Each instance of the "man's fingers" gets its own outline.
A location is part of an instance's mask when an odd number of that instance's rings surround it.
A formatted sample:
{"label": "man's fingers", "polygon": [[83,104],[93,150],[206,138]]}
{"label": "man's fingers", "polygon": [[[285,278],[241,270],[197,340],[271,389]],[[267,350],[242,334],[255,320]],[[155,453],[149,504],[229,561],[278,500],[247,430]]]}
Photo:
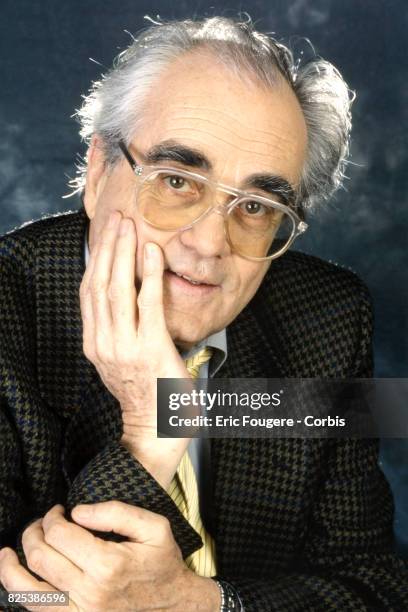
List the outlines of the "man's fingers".
{"label": "man's fingers", "polygon": [[[86,267],[81,284],[81,292],[85,295],[89,291],[89,287],[94,271],[98,253],[98,249],[100,240],[100,234],[98,234],[97,239],[94,244],[91,251],[89,251],[89,245],[87,242],[88,248],[88,261]],[[108,223],[109,217],[105,222],[105,227]]]}
{"label": "man's fingers", "polygon": [[65,557],[81,570],[90,573],[89,569],[99,563],[100,559],[106,554],[106,548],[108,544],[74,523],[68,521],[61,515],[60,506],[55,506],[46,514],[42,521],[42,526],[45,542],[56,551]]}
{"label": "man's fingers", "polygon": [[29,569],[58,589],[63,590],[69,590],[75,583],[80,584],[83,579],[83,572],[67,558],[46,543],[41,519],[34,522],[24,531],[22,541],[24,551]]}
{"label": "man's fingers", "polygon": [[80,301],[83,324],[83,344],[85,355],[92,360],[95,359],[97,350],[96,339],[100,340],[102,336],[106,346],[106,335],[110,332],[111,322],[111,317],[109,309],[109,304],[104,287],[106,283],[105,275],[110,274],[110,269],[106,271],[101,270],[105,264],[109,265],[109,245],[116,235],[121,216],[119,212],[115,211],[107,219],[101,233],[93,246],[81,284],[80,291]]}
{"label": "man's fingers", "polygon": [[143,277],[141,289],[138,297],[139,317],[139,334],[146,336],[151,338],[152,330],[163,330],[165,327],[165,322],[163,306],[163,271],[164,265],[162,249],[155,243],[149,242],[144,245],[143,272]]}
{"label": "man's fingers", "polygon": [[22,567],[15,552],[9,548],[3,548],[0,553],[0,582],[7,591],[35,589],[39,583],[26,569]]}
{"label": "man's fingers", "polygon": [[88,528],[101,531],[111,531],[124,536],[138,543],[160,544],[165,538],[171,535],[170,525],[167,519],[161,515],[152,512],[142,508],[137,507],[117,501],[110,501],[89,505],[81,505],[74,508],[72,512],[72,517],[75,521]]}
{"label": "man's fingers", "polygon": [[97,343],[97,351],[102,348],[107,349],[106,344],[108,338],[110,338],[112,323],[110,304],[108,294],[115,249],[115,245],[119,226],[121,219],[120,212],[114,211],[109,217],[107,222],[104,227],[100,236],[93,266],[92,276],[90,277],[88,287],[92,303],[95,331],[95,339]]}
{"label": "man's fingers", "polygon": [[112,316],[115,339],[117,347],[121,348],[130,345],[134,346],[136,339],[137,311],[136,304],[136,288],[135,284],[136,270],[136,259],[137,239],[135,225],[131,219],[126,218],[121,221],[116,243],[110,284],[108,294]]}
{"label": "man's fingers", "polygon": [[[0,558],[0,582],[6,590],[10,593],[14,591],[18,592],[27,591],[33,593],[41,593],[50,592],[58,594],[58,591],[51,585],[46,582],[40,581],[30,574],[20,563],[16,554],[12,549],[6,548],[1,551]],[[48,605],[44,606],[39,605],[31,606],[28,602],[23,604],[27,610],[39,612],[56,612],[61,609],[61,606],[56,607]],[[64,606],[64,610],[69,612],[79,610],[73,603],[68,606]]]}

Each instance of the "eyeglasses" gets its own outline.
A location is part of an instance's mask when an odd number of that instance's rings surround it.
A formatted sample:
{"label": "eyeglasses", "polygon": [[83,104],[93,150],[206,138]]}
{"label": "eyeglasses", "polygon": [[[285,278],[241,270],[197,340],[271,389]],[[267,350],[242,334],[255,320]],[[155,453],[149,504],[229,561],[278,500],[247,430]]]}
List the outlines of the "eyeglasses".
{"label": "eyeglasses", "polygon": [[[308,226],[291,207],[264,197],[214,182],[199,174],[173,167],[141,165],[136,162],[122,140],[119,146],[138,180],[135,196],[137,210],[145,222],[155,228],[165,231],[182,231],[190,228],[212,211],[224,215],[226,238],[233,251],[245,258],[256,261],[271,260],[280,256],[288,249],[297,236],[305,232]],[[228,204],[220,206],[216,203],[216,191],[221,191],[234,197]]]}

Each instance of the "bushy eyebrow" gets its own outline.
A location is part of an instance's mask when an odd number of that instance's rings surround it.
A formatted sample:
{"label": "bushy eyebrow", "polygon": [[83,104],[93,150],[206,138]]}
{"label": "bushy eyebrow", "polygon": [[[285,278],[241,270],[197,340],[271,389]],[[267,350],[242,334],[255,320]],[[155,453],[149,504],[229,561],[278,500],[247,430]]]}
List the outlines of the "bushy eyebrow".
{"label": "bushy eyebrow", "polygon": [[147,163],[155,163],[163,161],[169,161],[178,162],[191,167],[202,169],[206,171],[212,171],[212,164],[205,155],[195,149],[183,145],[172,140],[167,140],[152,147],[144,156]]}
{"label": "bushy eyebrow", "polygon": [[280,176],[272,174],[252,174],[245,181],[245,188],[252,187],[262,190],[270,194],[279,196],[286,205],[293,204],[295,200],[295,190],[287,180]]}
{"label": "bushy eyebrow", "polygon": [[[146,163],[151,164],[166,161],[177,162],[192,168],[204,170],[208,172],[213,169],[211,162],[204,154],[196,149],[184,145],[173,140],[166,140],[154,146],[143,156]],[[266,192],[271,195],[275,195],[282,199],[285,204],[290,204],[294,202],[295,198],[295,191],[291,184],[284,178],[278,175],[262,173],[254,173],[244,179],[245,188],[255,188]]]}

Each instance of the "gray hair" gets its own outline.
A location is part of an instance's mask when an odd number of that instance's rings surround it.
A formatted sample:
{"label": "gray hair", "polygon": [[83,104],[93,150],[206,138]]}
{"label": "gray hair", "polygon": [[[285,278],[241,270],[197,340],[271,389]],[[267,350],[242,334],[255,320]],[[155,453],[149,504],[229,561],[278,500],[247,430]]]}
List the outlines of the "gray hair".
{"label": "gray hair", "polygon": [[[297,196],[298,206],[310,209],[317,203],[328,198],[342,183],[349,146],[351,123],[350,109],[353,97],[341,75],[331,63],[316,57],[302,65],[295,60],[290,49],[270,36],[256,31],[250,20],[243,22],[224,17],[212,17],[199,21],[187,20],[152,24],[133,39],[132,44],[115,59],[112,69],[93,85],[77,115],[81,125],[80,134],[87,143],[95,132],[101,137],[108,166],[113,166],[119,159],[118,143],[120,139],[130,143],[141,124],[144,104],[155,83],[171,62],[179,56],[200,47],[212,52],[219,61],[240,78],[247,78],[270,87],[276,85],[277,72],[290,84],[302,108],[308,132],[308,149]],[[83,189],[86,173],[86,165],[80,165],[76,179],[70,184],[78,190]]]}

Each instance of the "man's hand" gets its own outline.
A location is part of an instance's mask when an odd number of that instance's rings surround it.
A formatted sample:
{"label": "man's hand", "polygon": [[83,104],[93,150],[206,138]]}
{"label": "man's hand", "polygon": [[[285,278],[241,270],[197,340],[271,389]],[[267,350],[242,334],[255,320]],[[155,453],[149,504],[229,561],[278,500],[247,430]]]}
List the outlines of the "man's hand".
{"label": "man's hand", "polygon": [[157,378],[190,378],[189,374],[167,330],[163,308],[163,255],[159,246],[153,243],[146,244],[144,250],[143,280],[139,296],[136,289],[135,278],[137,239],[134,222],[128,218],[122,218],[120,212],[114,212],[110,216],[93,248],[80,290],[83,325],[83,347],[85,355],[95,366],[107,388],[118,400],[122,409],[123,429],[122,442],[161,484],[167,490],[188,443],[187,439],[157,439],[156,429],[157,409]]}
{"label": "man's hand", "polygon": [[[85,612],[128,611],[170,610],[174,612],[190,610],[219,611],[220,597],[217,585],[211,579],[198,576],[186,567],[172,533],[168,521],[160,515],[116,501],[112,501],[73,508],[72,517],[78,524],[68,522],[64,519],[62,506],[54,506],[44,517],[31,524],[24,532],[22,543],[29,568],[46,582],[39,581],[19,564],[16,554],[9,549],[3,549],[0,559],[0,581],[8,591],[69,591],[70,603],[68,610]],[[107,542],[91,534],[88,530],[112,531],[127,537],[129,541],[119,543]],[[61,608],[33,607],[28,610],[60,611]]]}

